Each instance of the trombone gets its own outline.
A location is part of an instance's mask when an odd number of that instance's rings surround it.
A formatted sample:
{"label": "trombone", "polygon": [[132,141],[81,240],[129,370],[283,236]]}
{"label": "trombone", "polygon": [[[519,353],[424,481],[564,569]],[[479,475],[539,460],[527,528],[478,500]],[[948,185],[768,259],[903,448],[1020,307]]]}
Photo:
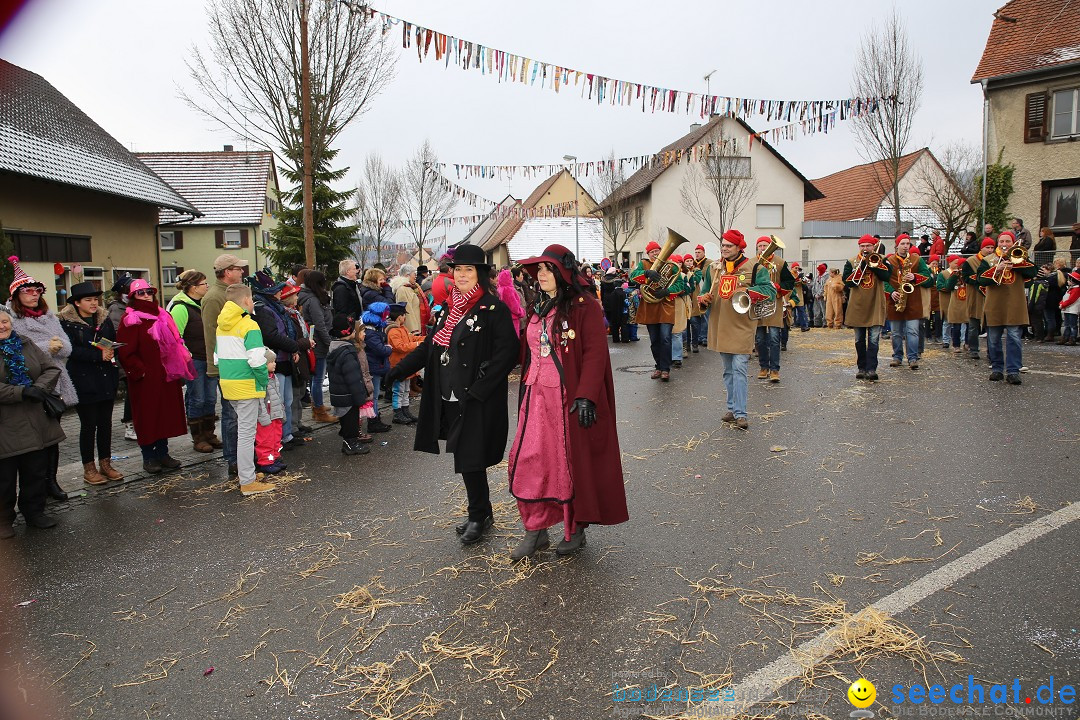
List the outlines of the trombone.
{"label": "trombone", "polygon": [[878,253],[870,253],[867,257],[862,257],[851,277],[851,281],[856,284],[860,284],[865,275],[866,269],[871,268],[876,269],[882,267],[882,256]]}
{"label": "trombone", "polygon": [[1016,245],[1011,248],[1007,257],[999,255],[999,259],[994,268],[992,279],[994,283],[999,285],[1003,283],[1007,276],[1011,274],[1012,266],[1020,265],[1027,261],[1027,249],[1020,245]]}

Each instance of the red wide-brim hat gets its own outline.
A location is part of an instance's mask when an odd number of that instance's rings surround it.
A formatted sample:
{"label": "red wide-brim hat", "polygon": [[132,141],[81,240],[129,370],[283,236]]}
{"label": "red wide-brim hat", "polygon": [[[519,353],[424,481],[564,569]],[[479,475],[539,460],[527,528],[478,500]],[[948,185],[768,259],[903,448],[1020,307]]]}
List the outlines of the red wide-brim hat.
{"label": "red wide-brim hat", "polygon": [[535,280],[538,270],[539,263],[549,263],[558,270],[567,284],[572,285],[576,267],[576,259],[573,253],[567,248],[561,245],[555,244],[548,246],[541,255],[517,261]]}

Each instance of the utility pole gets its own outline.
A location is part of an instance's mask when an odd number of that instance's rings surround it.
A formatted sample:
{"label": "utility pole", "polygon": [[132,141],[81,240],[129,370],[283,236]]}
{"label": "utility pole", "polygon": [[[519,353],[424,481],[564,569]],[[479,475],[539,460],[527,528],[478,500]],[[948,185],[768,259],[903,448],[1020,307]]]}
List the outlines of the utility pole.
{"label": "utility pole", "polygon": [[311,133],[311,83],[308,41],[308,0],[299,0],[300,7],[301,55],[301,114],[303,157],[302,193],[303,205],[303,218],[305,249],[305,265],[314,270],[316,261],[314,239],[313,198],[313,179]]}

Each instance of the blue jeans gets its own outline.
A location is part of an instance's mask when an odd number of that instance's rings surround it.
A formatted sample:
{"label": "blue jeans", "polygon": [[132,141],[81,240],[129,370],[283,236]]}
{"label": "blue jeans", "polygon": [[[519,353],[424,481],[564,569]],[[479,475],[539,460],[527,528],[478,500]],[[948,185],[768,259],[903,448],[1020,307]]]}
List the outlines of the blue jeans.
{"label": "blue jeans", "polygon": [[646,325],[649,334],[651,349],[656,369],[663,371],[669,371],[671,366],[671,359],[672,333],[673,325],[669,323],[655,323]]}
{"label": "blue jeans", "polygon": [[910,363],[917,363],[918,357],[921,321],[917,319],[903,320],[890,321],[892,329],[891,338],[894,361],[903,361],[905,341],[907,348],[907,358]]}
{"label": "blue jeans", "polygon": [[[1046,337],[1048,338],[1056,333],[1058,329],[1057,324],[1058,326],[1057,310],[1052,307],[1046,307],[1043,312],[1046,331]],[[1063,313],[1063,322],[1068,314]]]}
{"label": "blue jeans", "polygon": [[1063,327],[1062,338],[1067,340],[1070,339],[1076,340],[1078,333],[1078,315],[1070,313],[1063,313]]}
{"label": "blue jeans", "polygon": [[292,377],[287,375],[277,374],[275,376],[278,386],[279,392],[284,408],[285,416],[282,426],[282,442],[288,442],[293,439],[293,435],[296,431],[293,425],[293,410],[292,406],[293,394]]}
{"label": "blue jeans", "polygon": [[196,373],[196,377],[186,383],[185,410],[189,420],[210,416],[214,415],[217,401],[216,392],[217,383],[215,378],[207,376],[207,360],[193,360]]}
{"label": "blue jeans", "polygon": [[855,344],[857,356],[857,364],[860,371],[876,373],[878,365],[878,357],[881,326],[874,326],[870,327],[855,327]]}
{"label": "blue jeans", "polygon": [[794,320],[795,324],[799,326],[801,330],[806,330],[808,326],[807,310],[805,305],[801,306],[797,306],[794,311],[795,313]]}
{"label": "blue jeans", "polygon": [[778,372],[780,367],[781,328],[760,326],[756,331],[755,342],[759,358],[759,365],[762,370],[774,370]]}
{"label": "blue jeans", "polygon": [[326,369],[326,357],[316,357],[315,368],[312,374],[310,384],[310,391],[312,408],[323,407],[323,381],[325,377]]}
{"label": "blue jeans", "polygon": [[727,407],[734,415],[736,419],[747,417],[746,411],[748,390],[747,368],[750,355],[738,354],[720,353],[723,363],[723,376],[727,397]]}
{"label": "blue jeans", "polygon": [[222,457],[230,465],[235,465],[237,461],[237,418],[236,411],[231,402],[225,399],[222,394],[221,399],[222,409],[221,413],[222,451]]}
{"label": "blue jeans", "polygon": [[395,411],[401,408],[408,408],[410,405],[409,391],[410,387],[410,380],[401,380],[393,383],[392,392],[392,406]]}
{"label": "blue jeans", "polygon": [[979,358],[979,340],[981,320],[976,318],[969,318],[967,329],[967,342],[971,357],[975,358]]}
{"label": "blue jeans", "polygon": [[[1008,375],[1019,374],[1022,364],[1022,326],[988,326],[987,331],[987,350],[993,372],[1004,372]],[[1004,334],[1004,348],[1001,342]]]}
{"label": "blue jeans", "polygon": [[688,318],[688,328],[691,333],[690,337],[691,343],[694,347],[699,347],[706,344],[704,340],[706,329],[706,319],[704,315]]}
{"label": "blue jeans", "polygon": [[626,327],[627,337],[632,341],[639,341],[638,332],[638,326],[635,322],[635,324],[628,324]]}
{"label": "blue jeans", "polygon": [[671,337],[671,359],[673,362],[677,361],[681,363],[683,357],[684,333],[680,332],[681,333],[673,333]]}

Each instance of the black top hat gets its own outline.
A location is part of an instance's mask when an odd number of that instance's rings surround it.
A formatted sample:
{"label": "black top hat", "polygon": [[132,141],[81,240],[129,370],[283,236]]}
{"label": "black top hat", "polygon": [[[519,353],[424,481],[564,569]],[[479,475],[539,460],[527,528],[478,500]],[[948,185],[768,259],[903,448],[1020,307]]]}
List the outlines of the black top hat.
{"label": "black top hat", "polygon": [[491,267],[482,248],[476,245],[466,244],[456,247],[453,258],[447,262],[451,268],[457,265],[470,265],[490,269]]}
{"label": "black top hat", "polygon": [[70,290],[68,295],[67,302],[72,304],[81,299],[89,297],[101,297],[103,293],[91,282],[85,281],[80,283],[73,285]]}

